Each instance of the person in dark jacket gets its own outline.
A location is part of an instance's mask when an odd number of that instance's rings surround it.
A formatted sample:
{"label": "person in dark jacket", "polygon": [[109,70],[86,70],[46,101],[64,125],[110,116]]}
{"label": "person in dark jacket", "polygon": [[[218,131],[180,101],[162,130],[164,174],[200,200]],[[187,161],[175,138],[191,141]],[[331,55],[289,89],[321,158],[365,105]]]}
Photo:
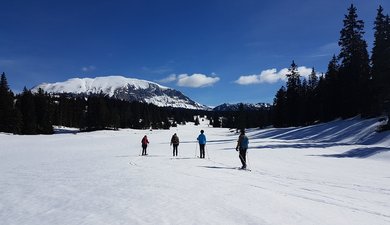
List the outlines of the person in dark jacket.
{"label": "person in dark jacket", "polygon": [[198,137],[197,139],[200,147],[200,158],[205,158],[205,150],[206,140],[206,136],[204,134],[204,130],[201,130],[200,133],[201,133]]}
{"label": "person in dark jacket", "polygon": [[142,139],[141,141],[142,145],[142,156],[147,155],[147,147],[149,143],[147,136],[145,135]]}
{"label": "person in dark jacket", "polygon": [[242,164],[241,170],[242,169],[246,169],[247,166],[246,161],[246,156],[249,142],[248,138],[245,134],[245,130],[241,130],[241,132],[237,142],[236,151],[239,151],[239,157]]}
{"label": "person in dark jacket", "polygon": [[179,138],[176,133],[172,136],[170,145],[173,145],[173,155],[174,157],[178,155],[178,148],[179,142]]}

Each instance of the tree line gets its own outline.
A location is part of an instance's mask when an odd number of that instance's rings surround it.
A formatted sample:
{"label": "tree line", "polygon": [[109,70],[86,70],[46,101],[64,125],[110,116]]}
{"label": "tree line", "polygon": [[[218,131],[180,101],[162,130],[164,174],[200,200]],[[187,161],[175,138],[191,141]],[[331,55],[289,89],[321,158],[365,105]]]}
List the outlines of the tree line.
{"label": "tree line", "polygon": [[210,121],[210,125],[214,127],[235,128],[239,129],[250,128],[264,128],[268,126],[272,125],[273,112],[272,107],[268,107],[266,106],[251,110],[245,109],[243,104],[241,103],[239,107],[238,111],[230,110],[232,111],[218,111],[206,112],[207,117]]}
{"label": "tree line", "polygon": [[384,15],[383,7],[379,6],[374,25],[374,40],[372,52],[370,59],[367,49],[367,44],[363,37],[364,33],[364,22],[358,18],[356,7],[352,4],[344,18],[339,41],[340,51],[338,55],[334,55],[328,65],[326,73],[318,77],[314,68],[308,78],[302,79],[298,71],[298,67],[294,61],[288,69],[286,86],[282,86],[276,93],[273,104],[274,110],[273,124],[278,127],[309,125],[318,122],[324,122],[339,118],[346,118],[360,115],[367,117],[377,116],[390,111],[390,22],[389,15]]}

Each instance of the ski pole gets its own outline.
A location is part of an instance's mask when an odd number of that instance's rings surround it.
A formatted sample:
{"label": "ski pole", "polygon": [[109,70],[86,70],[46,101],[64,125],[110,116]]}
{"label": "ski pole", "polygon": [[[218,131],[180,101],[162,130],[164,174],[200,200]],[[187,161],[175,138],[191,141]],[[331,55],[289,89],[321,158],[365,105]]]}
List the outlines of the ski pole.
{"label": "ski pole", "polygon": [[205,146],[206,152],[208,159],[209,161],[210,159],[208,151],[208,148],[209,147]]}
{"label": "ski pole", "polygon": [[[240,160],[244,161],[244,160],[240,152],[240,150],[238,151],[239,157]],[[246,163],[246,162],[245,161],[245,163]]]}
{"label": "ski pole", "polygon": [[246,158],[244,155],[244,159],[242,156],[239,150],[239,158],[243,161],[244,161],[247,166],[249,169],[250,171],[252,169],[249,162],[248,151],[246,151]]}
{"label": "ski pole", "polygon": [[198,145],[196,142],[195,155],[195,159],[197,157],[197,153]]}
{"label": "ski pole", "polygon": [[252,169],[249,159],[249,152],[247,148],[246,157],[246,161],[248,166],[251,171]]}

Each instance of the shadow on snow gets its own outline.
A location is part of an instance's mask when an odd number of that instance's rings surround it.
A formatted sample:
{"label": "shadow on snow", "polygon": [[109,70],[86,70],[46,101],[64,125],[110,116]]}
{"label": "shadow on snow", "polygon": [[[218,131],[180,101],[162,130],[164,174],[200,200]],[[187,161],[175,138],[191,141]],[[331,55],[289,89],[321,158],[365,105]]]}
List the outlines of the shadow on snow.
{"label": "shadow on snow", "polygon": [[294,143],[288,144],[290,143],[286,143],[284,144],[266,145],[251,146],[250,149],[271,149],[290,148],[302,149],[307,148],[326,148],[336,146],[345,146],[350,144],[332,143]]}
{"label": "shadow on snow", "polygon": [[237,170],[238,168],[239,167],[234,167],[220,166],[198,166],[201,167],[211,169],[224,169]]}
{"label": "shadow on snow", "polygon": [[255,139],[268,138],[284,140],[295,140],[310,141],[334,143],[337,142],[347,142],[353,144],[375,144],[387,139],[389,136],[390,132],[377,133],[375,130],[380,123],[377,118],[363,120],[358,117],[342,120],[335,120],[327,123],[323,123],[304,127],[276,128],[273,128],[265,130],[260,130],[249,138]]}
{"label": "shadow on snow", "polygon": [[390,148],[380,147],[368,147],[366,148],[358,148],[350,150],[340,154],[336,154],[320,155],[316,155],[319,156],[325,157],[344,158],[367,158],[377,154],[390,151]]}

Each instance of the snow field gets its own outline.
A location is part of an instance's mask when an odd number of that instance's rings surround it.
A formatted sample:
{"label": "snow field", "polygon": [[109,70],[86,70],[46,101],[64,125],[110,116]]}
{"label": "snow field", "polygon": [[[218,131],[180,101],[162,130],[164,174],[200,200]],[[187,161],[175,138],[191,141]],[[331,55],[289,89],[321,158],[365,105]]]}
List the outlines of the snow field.
{"label": "snow field", "polygon": [[[5,225],[22,224],[32,225],[75,224],[232,224],[308,224],[349,224],[390,224],[390,194],[389,133],[383,133],[373,136],[371,131],[377,122],[373,120],[363,121],[357,119],[348,121],[337,121],[307,128],[249,130],[250,147],[248,157],[252,172],[236,169],[241,165],[235,147],[238,135],[226,129],[189,125],[164,130],[142,131],[138,130],[102,131],[75,134],[65,133],[48,136],[23,136],[0,134],[0,222]],[[196,138],[202,128],[208,138],[206,159],[195,158],[195,152],[199,156]],[[169,141],[174,132],[180,137],[179,156],[173,159]],[[148,157],[140,156],[141,137],[146,134],[149,138]],[[367,154],[367,149],[373,150],[375,154]],[[358,127],[365,127],[364,131]]]}

